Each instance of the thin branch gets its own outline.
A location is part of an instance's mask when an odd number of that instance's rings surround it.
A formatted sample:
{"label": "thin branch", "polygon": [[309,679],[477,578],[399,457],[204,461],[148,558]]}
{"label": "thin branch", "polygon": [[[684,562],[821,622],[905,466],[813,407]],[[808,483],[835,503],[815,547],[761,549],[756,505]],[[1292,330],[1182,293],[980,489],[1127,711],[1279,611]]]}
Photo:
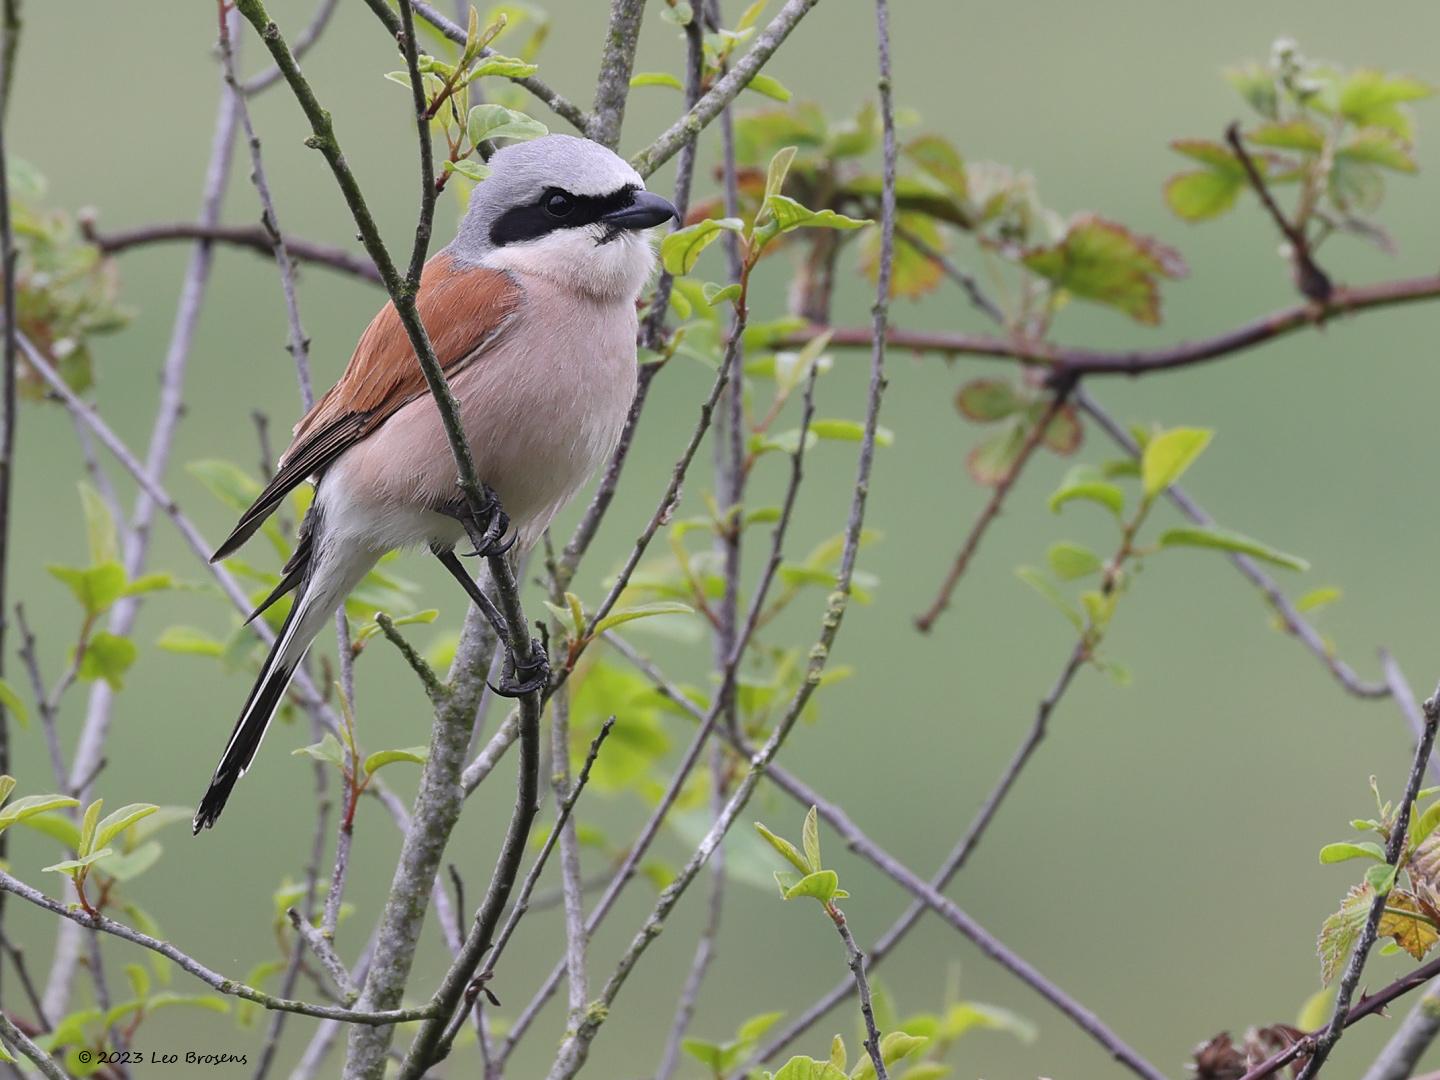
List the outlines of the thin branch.
{"label": "thin branch", "polygon": [[[1022,361],[1049,366],[1051,382],[1069,377],[1095,375],[1141,375],[1177,369],[1232,356],[1259,345],[1321,323],[1321,311],[1308,303],[1278,310],[1210,337],[1156,349],[1108,351],[1055,345],[1045,342],[966,333],[889,330],[887,341],[895,348]],[[1324,311],[1325,319],[1440,298],[1440,274],[1353,287],[1336,287]],[[869,327],[830,327],[832,348],[868,348],[874,334]],[[795,348],[827,327],[809,326],[776,341],[775,348]]]}
{"label": "thin branch", "polygon": [[[293,45],[294,54],[298,60],[315,44],[328,25],[332,14],[338,5],[338,0],[320,0],[315,13],[310,23],[296,38]],[[277,83],[283,77],[278,65],[272,65],[245,81],[239,88],[243,95],[248,96],[254,95]]]}
{"label": "thin branch", "polygon": [[888,1080],[888,1073],[880,1049],[880,1033],[876,1025],[869,984],[865,971],[865,954],[857,945],[842,911],[833,904],[827,904],[827,910],[845,946],[848,966],[859,998],[866,1036],[863,1044],[875,1069],[877,1080]]}
{"label": "thin branch", "polygon": [[[1315,1039],[1306,1064],[1297,1080],[1311,1080],[1321,1069],[1348,1022],[1347,1018],[1352,997],[1361,977],[1370,950],[1377,938],[1378,927],[1385,908],[1388,891],[1376,893],[1365,924],[1353,949],[1337,990],[1333,1017],[1329,1024]],[[1417,746],[1404,795],[1398,806],[1386,847],[1386,863],[1397,868],[1408,837],[1407,829],[1414,802],[1421,787],[1440,722],[1440,685],[1435,694],[1423,704],[1425,726]]]}
{"label": "thin branch", "polygon": [[26,1058],[31,1061],[48,1080],[67,1080],[66,1074],[48,1053],[39,1048],[29,1037],[16,1026],[4,1012],[0,1010],[0,1037]]}
{"label": "thin branch", "polygon": [[317,927],[294,907],[287,909],[286,915],[299,936],[319,960],[342,997],[347,1002],[353,1002],[358,995],[358,991],[350,977],[348,970],[334,949],[331,933]]}
{"label": "thin branch", "polygon": [[1264,207],[1289,243],[1297,288],[1303,295],[1319,304],[1325,304],[1331,297],[1333,286],[1329,278],[1314,260],[1309,241],[1303,232],[1288,220],[1275,201],[1263,176],[1242,141],[1239,124],[1233,121],[1225,130],[1226,140],[1243,167],[1249,181]]}
{"label": "thin branch", "polygon": [[54,900],[5,872],[0,870],[0,890],[14,895],[86,929],[108,934],[160,954],[219,993],[243,998],[269,1009],[275,1009],[365,1026],[385,1026],[426,1019],[432,1015],[432,1008],[367,1011],[322,1005],[276,997],[215,972],[172,945],[100,914],[90,915]]}
{"label": "thin branch", "polygon": [[438,702],[448,695],[448,690],[426,660],[421,656],[404,636],[388,614],[381,612],[376,614],[376,622],[384,636],[392,643],[419,678],[432,702]]}
{"label": "thin branch", "polygon": [[[105,255],[119,254],[136,247],[175,241],[202,241],[242,247],[270,257],[275,253],[273,239],[263,226],[238,226],[206,225],[182,222],[157,224],[103,233],[96,228],[92,217],[82,216],[79,220],[82,236]],[[344,249],[291,236],[283,236],[283,243],[289,255],[294,259],[358,277],[375,284],[383,284],[378,270],[368,257],[352,253]]]}
{"label": "thin branch", "polygon": [[1411,1080],[1421,1059],[1440,1033],[1440,981],[1435,981],[1397,1027],[1385,1046],[1364,1075],[1362,1080]]}
{"label": "thin branch", "polygon": [[597,81],[593,107],[586,128],[586,136],[613,150],[619,142],[626,104],[630,91],[630,82],[645,4],[645,0],[611,0],[611,12]]}
{"label": "thin branch", "polygon": [[972,525],[934,599],[925,612],[915,618],[915,626],[923,633],[929,633],[940,616],[948,608],[955,589],[968,567],[985,533],[1001,511],[1005,499],[1033,455],[1043,442],[1050,424],[1065,406],[1069,388],[1063,388],[1051,398],[1043,414],[1026,436],[1009,468],[994,486],[986,503]]}
{"label": "thin branch", "polygon": [[680,118],[645,149],[630,159],[631,164],[643,177],[647,177],[677,153],[682,146],[694,140],[699,134],[748,84],[818,0],[788,0],[775,17],[756,38],[753,45],[743,58]]}
{"label": "thin branch", "polygon": [[[1383,674],[1391,696],[1407,722],[1417,743],[1424,737],[1425,719],[1423,711],[1416,699],[1413,691],[1394,657],[1388,650],[1382,649],[1380,655]],[[1427,767],[1436,778],[1440,778],[1440,761],[1432,754]]]}
{"label": "thin branch", "polygon": [[[539,78],[530,76],[510,78],[511,82],[522,87],[581,132],[585,131],[588,125],[588,118],[585,113]],[[447,18],[431,5],[420,0],[412,0],[411,5],[415,13],[438,30],[450,40],[463,46],[466,41],[466,29]],[[393,25],[387,20],[387,27],[398,36],[400,23],[396,20]],[[493,56],[495,51],[487,47],[479,52],[481,57]]]}
{"label": "thin branch", "polygon": [[[1272,578],[1249,556],[1233,553],[1228,556],[1237,569],[1263,593],[1289,632],[1323,663],[1340,684],[1351,694],[1363,698],[1382,698],[1391,692],[1385,683],[1371,683],[1363,681],[1348,664],[1336,657],[1320,635],[1286,597]],[[1088,414],[1108,435],[1132,457],[1138,460],[1141,451],[1131,434],[1082,387],[1075,390],[1074,399],[1081,410]],[[1172,485],[1167,491],[1167,497],[1190,520],[1203,526],[1213,525],[1214,521],[1180,486]]]}
{"label": "thin branch", "polygon": [[896,234],[899,239],[931,261],[962,288],[973,306],[992,321],[1002,326],[1005,324],[1005,314],[995,302],[986,294],[976,278],[955,264],[942,253],[911,231],[904,228],[897,228]]}
{"label": "thin branch", "polygon": [[[574,820],[568,816],[554,827],[559,833],[561,879],[564,899],[565,951],[569,990],[569,1023],[576,1023],[583,1013],[588,997],[588,978],[586,960],[585,914],[580,884],[581,871],[578,835]],[[571,783],[570,762],[570,696],[568,688],[562,688],[552,700],[551,750],[552,754],[551,779],[553,793],[558,805],[568,801]]]}

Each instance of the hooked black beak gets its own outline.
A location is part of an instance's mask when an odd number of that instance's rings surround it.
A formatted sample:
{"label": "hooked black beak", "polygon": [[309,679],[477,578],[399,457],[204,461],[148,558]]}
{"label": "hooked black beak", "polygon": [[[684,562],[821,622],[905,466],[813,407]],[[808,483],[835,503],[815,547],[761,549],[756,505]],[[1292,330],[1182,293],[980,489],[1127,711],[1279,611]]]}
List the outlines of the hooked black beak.
{"label": "hooked black beak", "polygon": [[630,205],[604,215],[600,220],[611,230],[639,230],[657,226],[672,218],[678,219],[678,214],[674,206],[664,197],[645,190],[636,192]]}

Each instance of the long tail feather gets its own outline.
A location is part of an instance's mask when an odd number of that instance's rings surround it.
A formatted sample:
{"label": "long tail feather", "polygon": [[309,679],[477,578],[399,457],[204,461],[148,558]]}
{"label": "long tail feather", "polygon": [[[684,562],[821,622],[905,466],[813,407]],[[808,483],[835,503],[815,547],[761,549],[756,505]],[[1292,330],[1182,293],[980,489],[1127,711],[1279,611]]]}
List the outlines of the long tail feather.
{"label": "long tail feather", "polygon": [[194,817],[194,833],[214,825],[225,805],[235,784],[249,767],[292,678],[311,643],[355,585],[375,563],[377,555],[363,551],[338,551],[321,543],[318,537],[308,547],[312,558],[299,579],[295,602],[268,654]]}

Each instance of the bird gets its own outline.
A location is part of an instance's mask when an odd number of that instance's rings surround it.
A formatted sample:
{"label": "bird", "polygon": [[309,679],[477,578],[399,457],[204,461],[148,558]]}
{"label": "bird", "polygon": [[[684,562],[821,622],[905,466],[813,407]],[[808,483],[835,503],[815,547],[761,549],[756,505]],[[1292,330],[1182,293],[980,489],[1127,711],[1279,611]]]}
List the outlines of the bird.
{"label": "bird", "polygon": [[[310,480],[315,494],[279,583],[250,619],[291,591],[295,597],[254,683],[193,820],[194,834],[214,825],[238,780],[251,765],[273,714],[311,643],[381,556],[394,549],[428,548],[494,622],[497,614],[453,550],[466,535],[482,556],[529,548],[617,445],[637,387],[637,307],[656,262],[651,230],[679,215],[667,199],[646,190],[643,179],[624,159],[600,144],[580,137],[554,134],[503,146],[490,157],[488,177],[476,184],[452,242],[429,258],[421,275],[415,306],[457,401],[461,426],[489,502],[478,520],[461,493],[450,442],[394,303],[388,303],[365,329],[341,378],[299,421],[272,478],[211,558],[214,563],[231,556],[256,532],[289,492]],[[518,671],[505,690],[513,695],[535,687],[536,670]]]}

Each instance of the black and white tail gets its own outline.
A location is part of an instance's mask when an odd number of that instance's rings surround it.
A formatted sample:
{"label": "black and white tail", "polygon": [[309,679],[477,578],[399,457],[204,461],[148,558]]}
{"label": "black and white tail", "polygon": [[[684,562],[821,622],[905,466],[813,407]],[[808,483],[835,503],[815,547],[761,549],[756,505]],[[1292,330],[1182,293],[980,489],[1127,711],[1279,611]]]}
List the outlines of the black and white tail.
{"label": "black and white tail", "polygon": [[307,520],[307,527],[278,589],[259,606],[253,618],[291,588],[296,589],[295,601],[265,660],[193,820],[194,833],[213,825],[223,810],[236,782],[248,769],[295,672],[311,644],[355,586],[375,564],[378,554],[324,543],[317,523]]}

